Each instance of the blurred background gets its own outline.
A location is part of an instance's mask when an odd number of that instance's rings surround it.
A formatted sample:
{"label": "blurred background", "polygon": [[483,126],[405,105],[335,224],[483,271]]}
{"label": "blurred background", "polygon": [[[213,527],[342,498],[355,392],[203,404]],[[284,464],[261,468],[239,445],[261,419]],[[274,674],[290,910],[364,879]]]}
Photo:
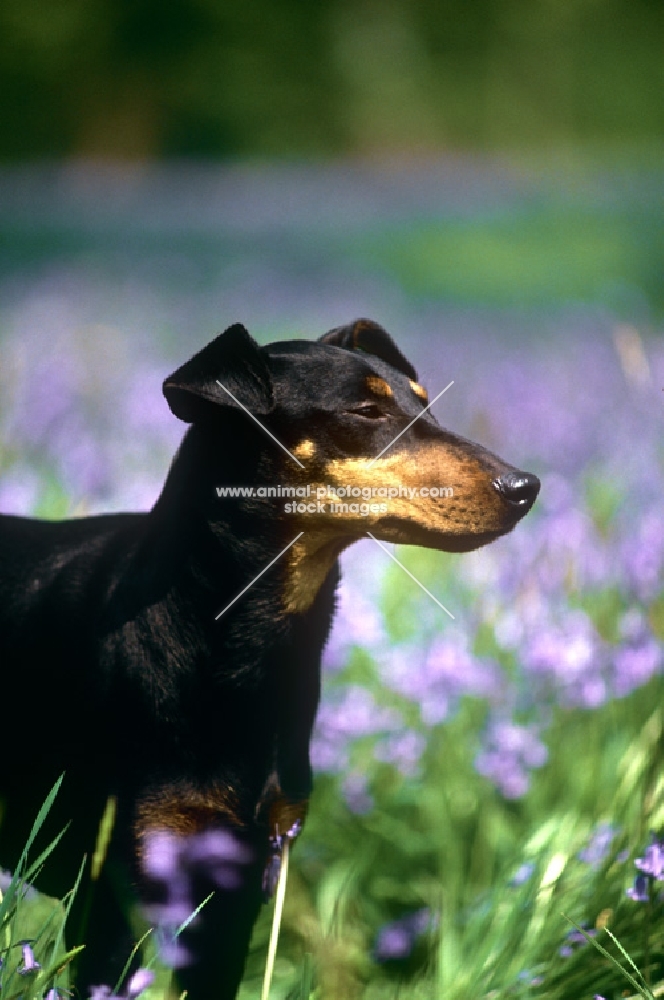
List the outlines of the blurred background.
{"label": "blurred background", "polygon": [[55,6],[42,0],[19,3],[8,1],[0,14],[0,85],[4,96],[0,116],[0,152],[4,158],[93,156],[130,158],[262,156],[284,158],[356,154],[414,155],[457,150],[556,153],[581,149],[624,150],[627,145],[657,146],[662,132],[662,46],[664,12],[657,0],[475,0],[409,0],[327,0],[313,5],[302,0],[244,3],[227,0],[114,0],[64,0]]}
{"label": "blurred background", "polygon": [[[324,996],[568,997],[621,995],[621,977],[569,929],[560,909],[594,932],[609,919],[651,981],[664,977],[664,921],[653,878],[647,921],[627,894],[648,830],[664,826],[661,781],[664,529],[664,397],[664,5],[658,0],[285,0],[276,3],[221,0],[4,0],[0,19],[0,510],[53,517],[152,505],[182,432],[161,397],[161,380],[228,324],[241,320],[259,340],[311,336],[365,314],[384,324],[415,365],[432,396],[453,378],[456,384],[433,409],[443,425],[481,442],[543,480],[541,499],[516,533],[475,554],[456,558],[400,548],[399,557],[455,615],[452,623],[368,540],[348,552],[336,624],[326,655],[325,696],[313,747],[318,780],[307,831],[297,848],[276,996],[300,976],[302,997],[317,976]],[[245,996],[255,996],[268,929],[261,923]]]}

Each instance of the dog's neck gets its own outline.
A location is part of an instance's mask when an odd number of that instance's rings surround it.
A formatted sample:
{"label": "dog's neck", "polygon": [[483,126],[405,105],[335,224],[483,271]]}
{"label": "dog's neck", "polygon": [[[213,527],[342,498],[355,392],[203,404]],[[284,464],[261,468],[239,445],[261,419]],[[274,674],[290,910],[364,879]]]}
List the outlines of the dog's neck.
{"label": "dog's neck", "polygon": [[[353,539],[341,540],[330,532],[306,529],[292,546],[288,547],[300,532],[300,525],[283,512],[283,500],[217,496],[218,487],[287,482],[293,472],[280,466],[281,456],[276,448],[273,456],[261,438],[262,456],[259,462],[252,458],[258,450],[246,441],[246,421],[238,424],[238,435],[213,436],[193,426],[186,434],[174,459],[162,492],[151,514],[161,546],[167,538],[177,545],[190,566],[190,577],[198,595],[199,606],[207,613],[211,605],[221,607],[261,573],[275,556],[281,557],[268,571],[271,579],[281,581],[279,586],[247,592],[246,601],[250,607],[260,592],[262,601],[273,599],[273,613],[282,617],[305,612],[311,607],[341,552]],[[232,579],[233,592],[224,589]]]}

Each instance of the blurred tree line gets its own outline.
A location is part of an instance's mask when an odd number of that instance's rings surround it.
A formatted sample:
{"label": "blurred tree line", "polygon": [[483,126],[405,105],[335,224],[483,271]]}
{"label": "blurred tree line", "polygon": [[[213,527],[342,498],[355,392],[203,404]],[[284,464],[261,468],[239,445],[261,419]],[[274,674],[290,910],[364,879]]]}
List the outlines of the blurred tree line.
{"label": "blurred tree line", "polygon": [[128,156],[309,155],[356,151],[423,151],[440,148],[542,148],[591,144],[648,144],[664,134],[664,0],[5,0],[0,6],[0,157],[7,159],[59,155]]}

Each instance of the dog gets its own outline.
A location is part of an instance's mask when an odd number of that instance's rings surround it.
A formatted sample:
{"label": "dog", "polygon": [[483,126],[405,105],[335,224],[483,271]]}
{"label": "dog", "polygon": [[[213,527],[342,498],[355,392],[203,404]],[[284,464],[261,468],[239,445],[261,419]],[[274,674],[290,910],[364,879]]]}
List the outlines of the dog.
{"label": "dog", "polygon": [[[77,897],[68,932],[85,934],[77,981],[81,989],[117,981],[136,937],[127,921],[127,898],[136,895],[153,915],[170,902],[153,844],[194,844],[199,862],[220,843],[222,875],[190,862],[191,906],[206,904],[176,940],[186,957],[177,979],[191,1000],[231,1000],[239,988],[250,938],[282,836],[295,834],[304,820],[312,785],[309,744],[320,695],[320,658],[333,618],[340,552],[368,533],[383,541],[417,545],[448,552],[469,552],[509,532],[531,508],[540,483],[480,446],[439,427],[414,369],[382,326],[364,319],[331,331],[318,340],[258,345],[240,324],[231,326],[164,381],[163,392],[174,415],[189,425],[158,499],[150,513],[120,513],[49,522],[11,515],[0,516],[0,649],[5,757],[0,862],[15,865],[45,793],[61,772],[66,774],[49,823],[73,821],[41,875],[40,889],[59,896],[70,889],[85,851],[92,877]],[[343,491],[357,488],[373,502],[341,502]],[[445,496],[417,496],[422,485],[448,488]],[[102,813],[107,834],[101,855],[97,837]]]}

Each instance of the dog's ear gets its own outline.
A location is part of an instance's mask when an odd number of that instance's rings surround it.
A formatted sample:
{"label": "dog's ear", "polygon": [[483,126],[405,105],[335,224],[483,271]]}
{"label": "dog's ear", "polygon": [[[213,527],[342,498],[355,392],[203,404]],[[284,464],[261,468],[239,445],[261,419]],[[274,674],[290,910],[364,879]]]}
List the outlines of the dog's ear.
{"label": "dog's ear", "polygon": [[241,324],[235,324],[217,337],[164,381],[163,392],[173,413],[182,420],[189,423],[203,419],[210,413],[210,404],[240,408],[240,403],[254,414],[267,414],[273,407],[272,382],[267,362],[258,345]]}
{"label": "dog's ear", "polygon": [[411,380],[418,382],[417,372],[400,351],[388,333],[378,324],[371,320],[365,318],[361,318],[346,326],[336,328],[331,330],[320,338],[320,342],[354,351],[363,351],[379,358],[407,376]]}

